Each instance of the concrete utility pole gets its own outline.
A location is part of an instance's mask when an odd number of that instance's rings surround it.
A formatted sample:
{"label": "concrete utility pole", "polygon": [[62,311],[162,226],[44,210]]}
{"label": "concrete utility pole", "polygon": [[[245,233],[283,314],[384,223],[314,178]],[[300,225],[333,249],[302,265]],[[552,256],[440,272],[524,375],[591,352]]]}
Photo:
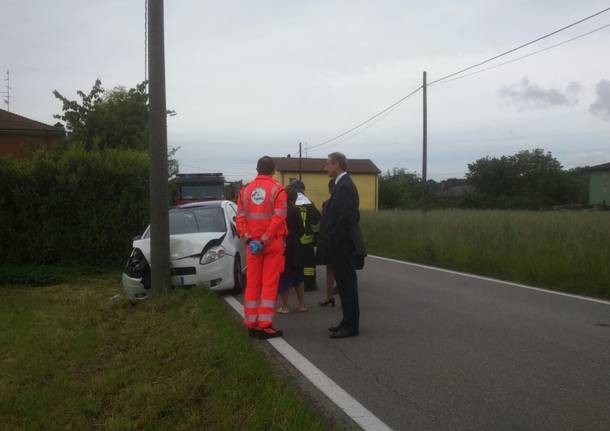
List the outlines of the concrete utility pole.
{"label": "concrete utility pole", "polygon": [[422,202],[422,210],[425,212],[427,209],[427,153],[427,74],[425,70],[423,73],[423,87],[422,85],[423,93],[423,149],[422,172],[422,185],[423,189]]}
{"label": "concrete utility pole", "polygon": [[170,282],[168,182],[167,146],[167,123],[165,85],[164,39],[164,0],[148,0],[148,29],[149,43],[148,47],[149,75],[149,139],[150,161],[150,197],[151,245],[151,285],[153,293],[158,293],[169,288]]}
{"label": "concrete utility pole", "polygon": [[300,141],[299,146],[299,180],[302,181],[302,144]]}

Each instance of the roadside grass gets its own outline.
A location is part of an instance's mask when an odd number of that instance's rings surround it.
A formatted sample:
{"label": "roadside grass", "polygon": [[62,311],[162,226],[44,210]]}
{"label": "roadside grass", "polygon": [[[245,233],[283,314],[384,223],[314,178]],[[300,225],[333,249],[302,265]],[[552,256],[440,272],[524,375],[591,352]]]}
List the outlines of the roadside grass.
{"label": "roadside grass", "polygon": [[38,288],[4,286],[0,291],[0,420],[1,429],[22,430],[102,429],[107,430],[324,430],[324,422],[299,399],[295,393],[254,348],[238,322],[214,293],[201,289],[173,291],[132,307],[123,296],[111,300],[120,290],[116,272],[95,275],[65,284]]}
{"label": "roadside grass", "polygon": [[361,223],[369,254],[373,254],[508,280],[571,293],[606,298],[610,298],[610,212],[552,212],[484,210],[434,210],[424,214],[420,211],[393,211],[363,212]]}
{"label": "roadside grass", "polygon": [[22,264],[0,263],[0,287],[9,286],[13,287],[17,285],[24,286],[47,286],[59,284],[77,280],[83,277],[102,274],[111,270],[107,268],[77,266],[63,266],[39,264]]}

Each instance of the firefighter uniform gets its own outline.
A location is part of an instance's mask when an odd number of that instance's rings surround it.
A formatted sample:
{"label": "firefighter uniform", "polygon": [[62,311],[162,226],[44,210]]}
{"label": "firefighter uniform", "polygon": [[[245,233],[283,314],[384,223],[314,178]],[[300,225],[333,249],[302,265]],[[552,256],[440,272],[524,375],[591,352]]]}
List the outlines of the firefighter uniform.
{"label": "firefighter uniform", "polygon": [[247,241],[253,240],[264,241],[265,245],[261,252],[253,254],[247,246],[247,280],[244,298],[244,323],[250,329],[259,329],[272,328],[279,278],[284,268],[284,260],[285,236],[287,235],[286,218],[287,209],[286,194],[282,185],[269,176],[265,175],[259,175],[241,190],[238,201],[238,213],[236,219],[236,225],[239,235]]}
{"label": "firefighter uniform", "polygon": [[321,214],[310,199],[301,192],[299,192],[297,197],[296,206],[299,209],[305,232],[300,241],[302,248],[304,264],[305,291],[316,290],[316,276],[315,245],[315,237],[318,231]]}

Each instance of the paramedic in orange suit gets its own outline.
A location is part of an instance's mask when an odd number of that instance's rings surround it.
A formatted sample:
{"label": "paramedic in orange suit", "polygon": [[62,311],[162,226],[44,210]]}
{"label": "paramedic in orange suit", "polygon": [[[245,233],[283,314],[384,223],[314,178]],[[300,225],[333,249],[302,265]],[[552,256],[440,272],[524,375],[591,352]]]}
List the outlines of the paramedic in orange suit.
{"label": "paramedic in orange suit", "polygon": [[244,321],[250,335],[262,338],[271,338],[283,336],[282,331],[274,328],[272,323],[275,311],[275,303],[280,275],[284,268],[284,260],[285,238],[287,234],[286,220],[287,206],[286,194],[282,185],[272,178],[275,168],[274,160],[267,156],[258,159],[257,168],[258,176],[240,191],[236,224],[240,237],[246,241],[247,259],[247,281],[244,299]]}

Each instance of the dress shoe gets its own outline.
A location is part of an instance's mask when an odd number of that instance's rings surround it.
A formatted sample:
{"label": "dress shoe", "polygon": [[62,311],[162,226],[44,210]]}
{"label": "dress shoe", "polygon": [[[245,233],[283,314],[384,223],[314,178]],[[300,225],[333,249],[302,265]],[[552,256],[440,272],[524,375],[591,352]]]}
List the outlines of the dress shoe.
{"label": "dress shoe", "polygon": [[344,328],[340,328],[339,330],[330,334],[330,338],[337,339],[341,338],[345,338],[355,336],[359,335],[358,334],[357,332],[351,332]]}
{"label": "dress shoe", "polygon": [[341,324],[338,325],[329,327],[328,326],[328,330],[331,332],[336,332],[343,328]]}
{"label": "dress shoe", "polygon": [[267,339],[281,337],[283,336],[283,331],[281,330],[270,327],[266,328],[257,330],[258,334],[258,338],[263,339]]}

